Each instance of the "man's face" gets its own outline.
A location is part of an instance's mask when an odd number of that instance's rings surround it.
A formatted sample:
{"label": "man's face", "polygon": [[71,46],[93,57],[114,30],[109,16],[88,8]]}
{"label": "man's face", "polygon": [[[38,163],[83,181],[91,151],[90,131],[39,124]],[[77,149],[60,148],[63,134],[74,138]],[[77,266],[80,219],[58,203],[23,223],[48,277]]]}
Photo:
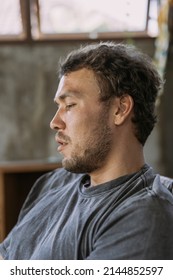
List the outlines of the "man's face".
{"label": "man's face", "polygon": [[51,128],[57,130],[55,138],[56,141],[59,145],[58,150],[63,156],[63,162],[62,160],[63,167],[69,171],[77,173],[90,173],[102,167],[110,154],[113,138],[112,125],[109,116],[109,109],[104,103],[99,101],[100,94],[98,84],[92,71],[87,69],[80,69],[82,70],[75,71],[61,78],[57,92],[55,96],[55,102],[57,103],[58,109],[50,124]]}

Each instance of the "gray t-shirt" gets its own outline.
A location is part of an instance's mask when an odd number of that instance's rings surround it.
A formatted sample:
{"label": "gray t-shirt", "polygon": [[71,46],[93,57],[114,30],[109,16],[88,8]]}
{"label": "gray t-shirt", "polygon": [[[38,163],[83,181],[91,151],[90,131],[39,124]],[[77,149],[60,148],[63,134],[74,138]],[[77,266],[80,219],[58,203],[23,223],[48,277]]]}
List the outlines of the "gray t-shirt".
{"label": "gray t-shirt", "polygon": [[165,187],[165,182],[160,175],[155,175],[149,166],[145,164],[141,171],[127,176],[123,176],[119,178],[95,187],[89,187],[89,176],[82,174],[75,174],[68,172],[63,169],[58,169],[43,176],[35,183],[28,196],[19,216],[18,222],[11,232],[0,246],[0,252],[5,259],[49,259],[65,260],[88,259],[110,259],[114,260],[119,259],[173,259],[173,196],[169,190]]}

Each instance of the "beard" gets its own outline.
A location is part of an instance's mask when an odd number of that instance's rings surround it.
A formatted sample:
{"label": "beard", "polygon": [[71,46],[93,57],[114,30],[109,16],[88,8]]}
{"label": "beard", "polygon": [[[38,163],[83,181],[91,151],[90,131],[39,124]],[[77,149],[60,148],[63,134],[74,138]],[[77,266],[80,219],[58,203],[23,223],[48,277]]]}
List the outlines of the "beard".
{"label": "beard", "polygon": [[109,153],[110,153],[113,139],[112,131],[107,122],[107,114],[106,112],[102,112],[101,116],[100,116],[91,132],[90,131],[90,136],[86,136],[85,141],[84,140],[82,144],[76,144],[71,154],[71,156],[69,159],[68,157],[63,159],[62,162],[63,167],[68,171],[75,173],[91,173],[96,170],[103,166],[103,165],[106,160]]}

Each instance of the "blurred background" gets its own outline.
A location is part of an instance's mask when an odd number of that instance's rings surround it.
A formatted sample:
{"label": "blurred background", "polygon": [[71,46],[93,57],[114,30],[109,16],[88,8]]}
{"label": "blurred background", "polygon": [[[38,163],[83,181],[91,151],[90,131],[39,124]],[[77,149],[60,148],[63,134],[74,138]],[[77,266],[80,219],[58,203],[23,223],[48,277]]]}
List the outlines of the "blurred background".
{"label": "blurred background", "polygon": [[56,110],[53,100],[58,84],[57,70],[60,57],[65,57],[68,52],[77,47],[89,43],[106,40],[133,44],[152,57],[165,81],[165,86],[159,97],[157,107],[159,120],[157,125],[147,142],[145,149],[146,161],[153,166],[156,171],[164,175],[173,177],[173,46],[172,42],[173,24],[173,1],[167,0],[86,0],[0,0],[0,163],[27,160],[45,160],[56,161],[60,159],[57,153],[54,141],[54,134],[49,127],[49,123]]}

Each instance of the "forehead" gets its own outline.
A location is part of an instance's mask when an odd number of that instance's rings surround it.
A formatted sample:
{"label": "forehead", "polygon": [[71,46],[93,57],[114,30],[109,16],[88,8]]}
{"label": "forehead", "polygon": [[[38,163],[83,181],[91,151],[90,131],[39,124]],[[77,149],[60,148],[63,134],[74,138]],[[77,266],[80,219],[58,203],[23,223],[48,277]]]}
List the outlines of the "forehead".
{"label": "forehead", "polygon": [[84,95],[82,94],[87,94],[92,92],[92,96],[94,93],[98,95],[99,91],[99,87],[95,76],[92,70],[86,69],[84,68],[76,71],[75,71],[63,76],[62,77],[60,80],[57,92],[56,93],[56,98],[62,97],[61,96],[61,95],[69,93],[79,94]]}

